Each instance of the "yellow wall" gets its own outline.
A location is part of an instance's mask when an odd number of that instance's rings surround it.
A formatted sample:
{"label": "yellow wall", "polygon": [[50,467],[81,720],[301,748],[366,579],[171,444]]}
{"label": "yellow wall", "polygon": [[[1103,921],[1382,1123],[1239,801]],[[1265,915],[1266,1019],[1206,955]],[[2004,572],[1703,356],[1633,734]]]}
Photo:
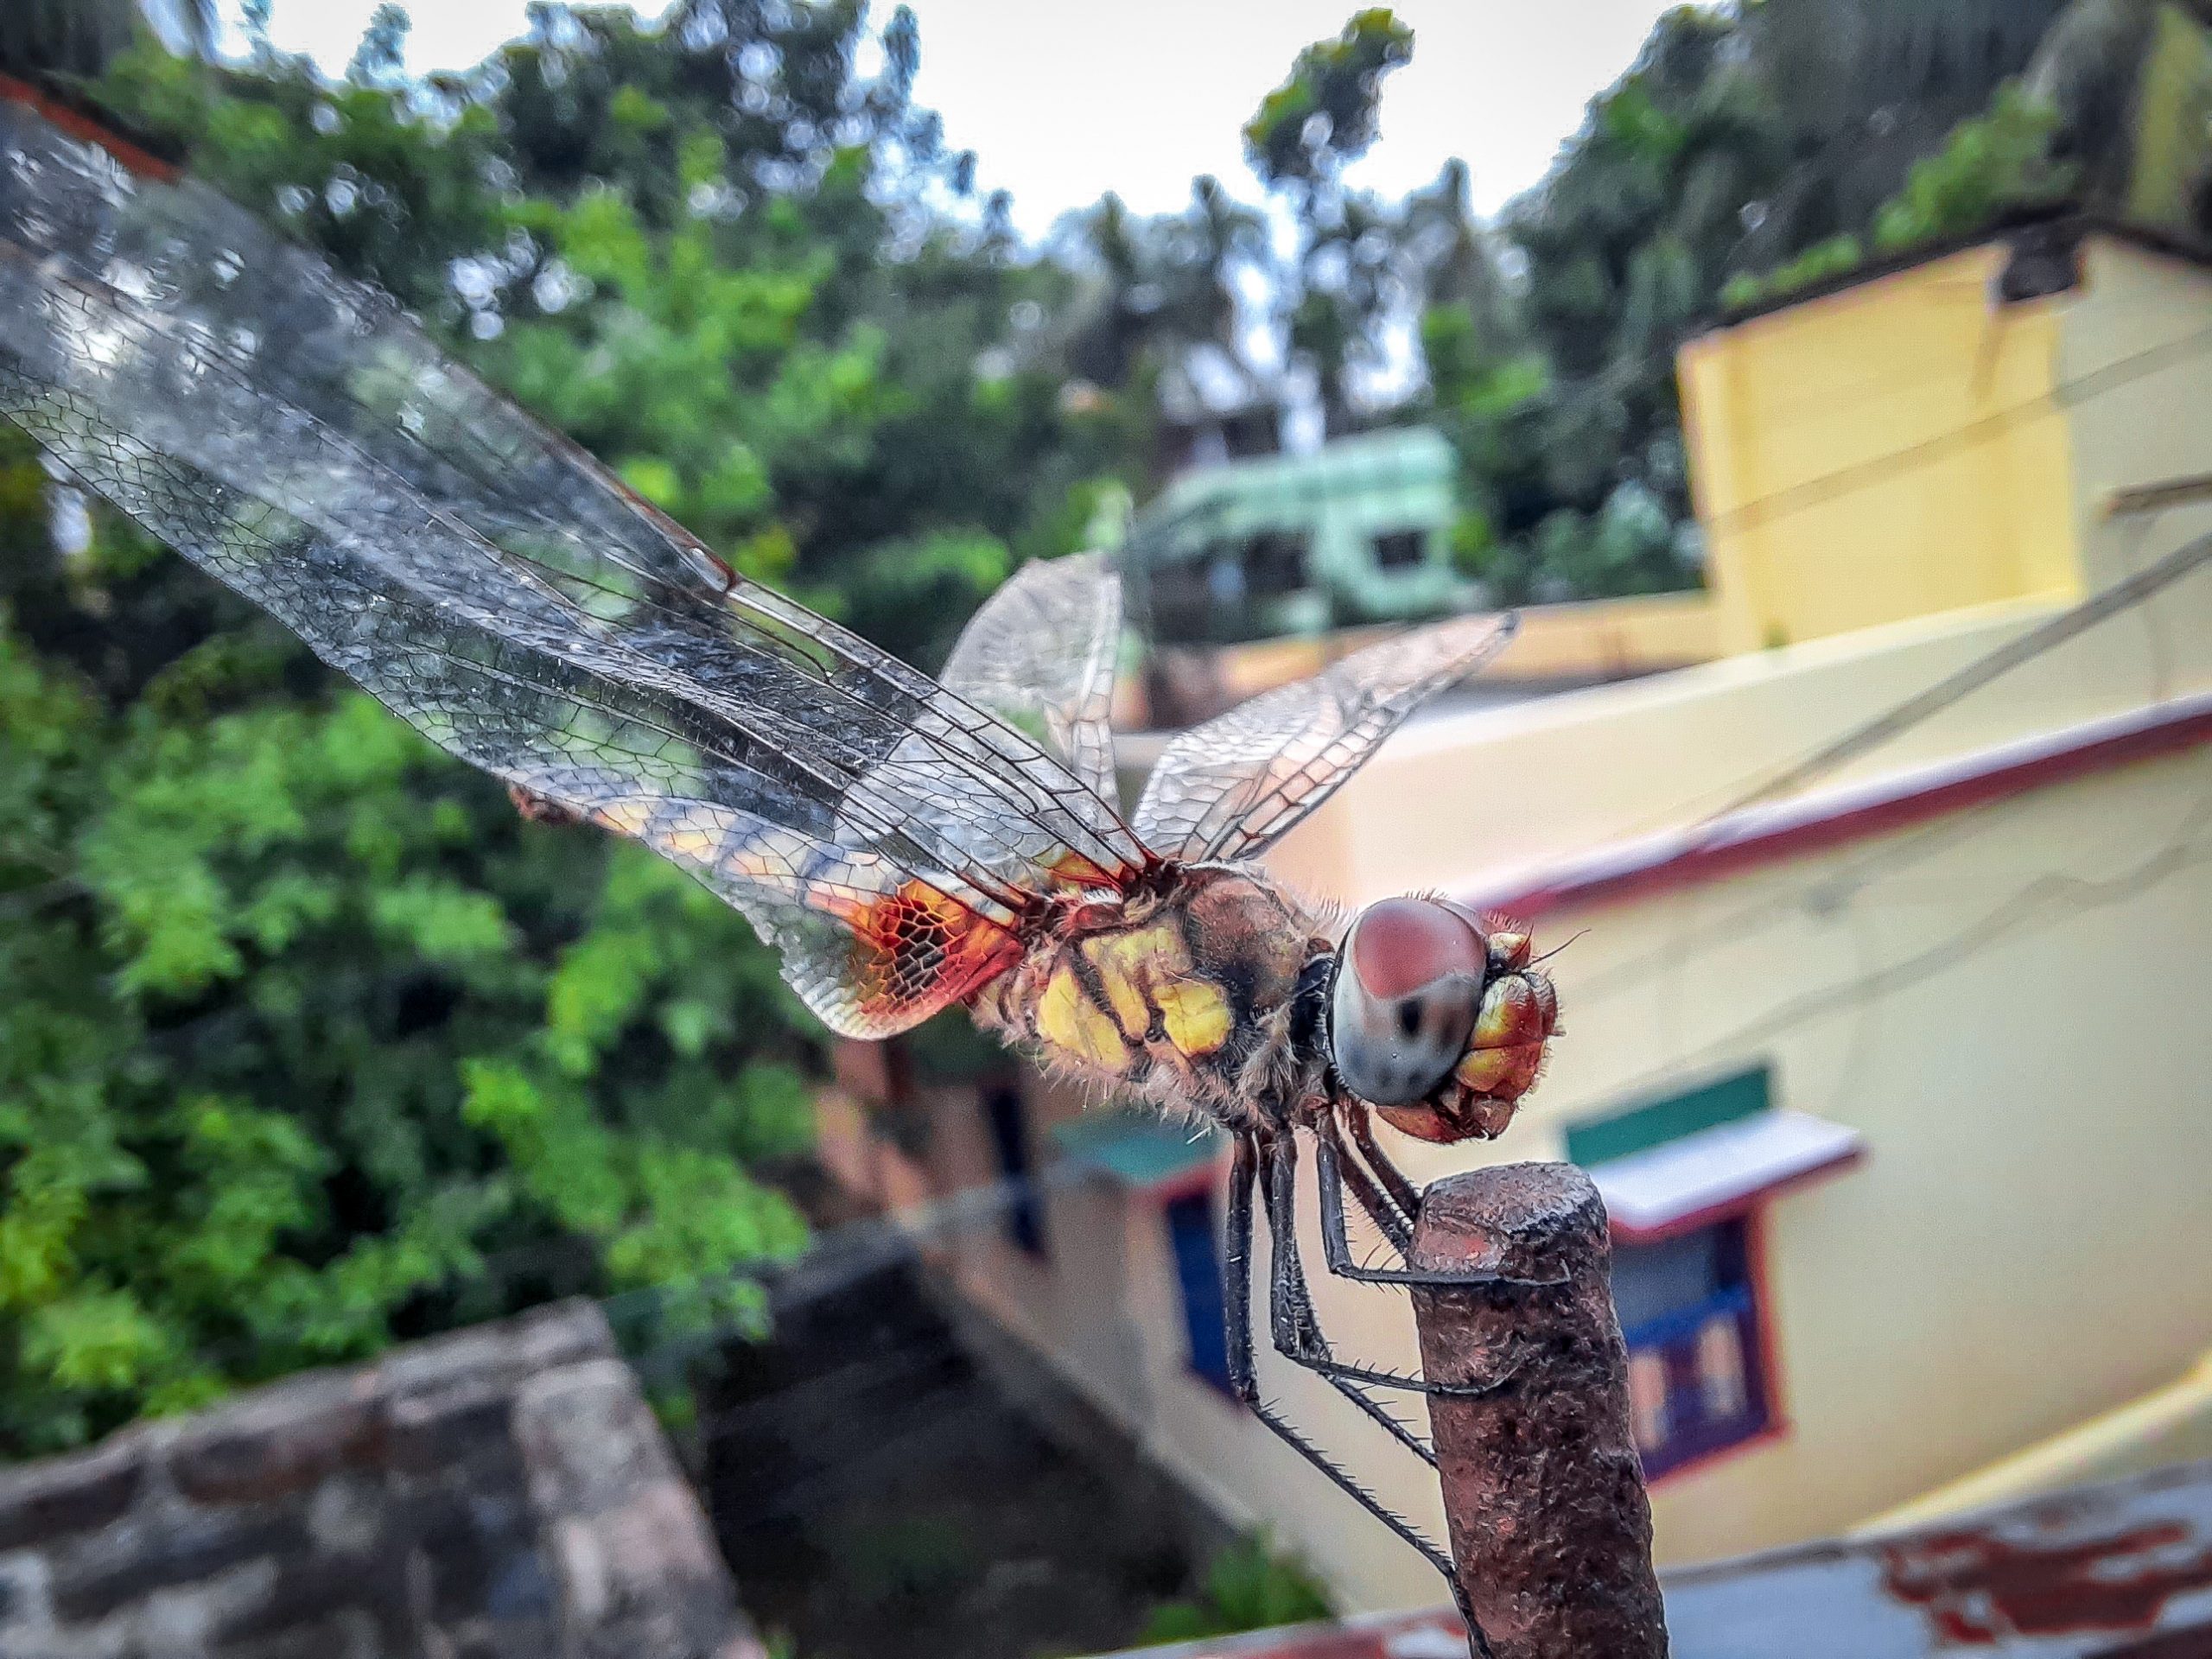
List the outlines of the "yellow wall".
{"label": "yellow wall", "polygon": [[[2212,501],[2203,500],[2155,516],[2114,520],[2107,512],[2114,491],[2212,474],[2212,272],[2109,238],[2094,238],[2086,250],[2086,290],[2066,310],[2059,351],[2060,379],[2069,386],[2069,511],[2090,590],[2102,589],[2133,573],[2190,535],[2212,531]],[[2170,652],[2138,618],[2134,626],[2138,648],[2154,662]]]}
{"label": "yellow wall", "polygon": [[1775,1066],[1777,1102],[1858,1128],[1868,1148],[1861,1166],[1771,1205],[1766,1219],[1767,1286],[1789,1434],[1661,1484],[1654,1504],[1663,1558],[1696,1560],[1828,1534],[2156,1385],[2212,1341],[2212,1226],[2204,1205],[2204,1077],[2212,1067],[2205,940],[2212,938],[2212,749],[2200,749],[1653,901],[1559,916],[1555,927],[1590,931],[1555,963],[1568,1033],[1534,1113],[1499,1148],[1508,1156],[1545,1156],[1562,1123],[1681,1082],[1763,1061]]}
{"label": "yellow wall", "polygon": [[1862,1522],[1854,1531],[1866,1535],[1918,1528],[1955,1516],[2086,1484],[2123,1478],[2212,1457],[2212,1351],[2209,1351],[2183,1376],[2152,1393],[2006,1457]]}
{"label": "yellow wall", "polygon": [[2066,426],[2055,394],[2062,300],[1993,306],[1987,289],[2002,257],[1986,246],[1967,251],[1707,335],[1683,348],[1678,366],[1697,507],[1707,535],[1707,574],[1720,607],[1722,648],[1743,652],[1995,600],[2070,592],[2079,581],[2069,526]]}
{"label": "yellow wall", "polygon": [[[2069,589],[1920,614],[1779,649],[1752,649],[1662,677],[1417,721],[1270,856],[1279,873],[1321,894],[1348,899],[1430,886],[1453,887],[1690,821],[1725,806],[1791,763],[2062,611],[2077,596]],[[2212,526],[2212,499],[2133,518],[2108,515],[2113,492],[2212,473],[2212,273],[2107,238],[2090,238],[2082,289],[2035,308],[2037,329],[2048,327],[2063,410],[2062,464],[2037,484],[2040,546],[2063,545],[2086,591],[2105,589]],[[2212,685],[2212,572],[2200,572],[2158,598],[2025,664],[1834,774],[1838,783],[1960,754]],[[1722,639],[1746,632],[1737,590],[1724,582],[1718,601]],[[1905,549],[1931,568],[1948,561],[1952,543],[1909,543]],[[1910,474],[1936,497],[1953,487],[1940,474]],[[1881,474],[1859,486],[1877,498],[1901,486]],[[1799,406],[1815,406],[1818,382],[1798,390]],[[2007,496],[1995,493],[1992,511],[2018,516]],[[1805,308],[1824,316],[1848,294]],[[1789,321],[1787,312],[1734,332]],[[1925,269],[1951,270],[1965,254]]]}
{"label": "yellow wall", "polygon": [[1498,680],[1601,679],[1622,678],[1710,660],[1719,652],[1718,617],[1712,598],[1700,590],[1522,607],[1517,636],[1484,672]]}
{"label": "yellow wall", "polygon": [[[1861,1165],[1771,1205],[1764,1221],[1764,1281],[1787,1433],[1661,1482],[1653,1495],[1662,1560],[1696,1560],[1833,1533],[2167,1380],[2212,1339],[2212,1242],[2203,1202],[2204,1076],[2212,1071],[2204,943],[2212,931],[2212,750],[2202,748],[1657,900],[1552,917],[1549,935],[1588,931],[1554,963],[1568,1027],[1554,1069],[1523,1118],[1494,1147],[1442,1149],[1395,1141],[1405,1166],[1423,1179],[1480,1161],[1559,1157],[1566,1124],[1658,1090],[1757,1062],[1774,1065],[1777,1103],[1851,1124],[1867,1138]],[[1187,1373],[1174,1273],[1155,1204],[1099,1182],[1051,1200],[1049,1268],[982,1234],[960,1244],[963,1285],[1168,1466],[1230,1516],[1266,1525],[1321,1569],[1348,1610],[1424,1605],[1440,1594],[1430,1572],[1241,1411]],[[1262,1353],[1262,1387],[1394,1507],[1433,1529],[1440,1521],[1433,1480],[1309,1376]],[[1316,1274],[1316,1296],[1339,1351],[1395,1368],[1416,1363],[1403,1299]],[[1319,1238],[1309,1192],[1303,1236]],[[1054,1096],[1044,1118],[1081,1108]],[[988,1168],[977,1138],[974,1179]]]}
{"label": "yellow wall", "polygon": [[[1159,1200],[1100,1179],[1054,1191],[1045,1204],[1049,1258],[1042,1262],[1007,1243],[995,1229],[966,1230],[951,1241],[944,1256],[964,1296],[1018,1336],[1070,1386],[1128,1432],[1135,1444],[1235,1525],[1267,1528],[1330,1582],[1344,1611],[1433,1604],[1442,1586],[1431,1571],[1243,1408],[1190,1372],[1178,1279]],[[1315,1378],[1263,1352],[1260,1370],[1265,1393],[1323,1434],[1392,1505],[1441,1536],[1442,1516],[1433,1479],[1401,1462],[1394,1450]],[[1401,1369],[1417,1363],[1403,1300],[1372,1292],[1341,1299],[1333,1285],[1317,1287],[1359,1351]],[[991,1179],[990,1153],[973,1109],[941,1115],[936,1136],[938,1177],[952,1187]],[[1027,1099],[1033,1134],[1085,1108],[1074,1092],[1032,1078]],[[1319,1237],[1309,1192],[1304,1236]],[[1267,1344],[1264,1300],[1258,1310],[1259,1343]]]}

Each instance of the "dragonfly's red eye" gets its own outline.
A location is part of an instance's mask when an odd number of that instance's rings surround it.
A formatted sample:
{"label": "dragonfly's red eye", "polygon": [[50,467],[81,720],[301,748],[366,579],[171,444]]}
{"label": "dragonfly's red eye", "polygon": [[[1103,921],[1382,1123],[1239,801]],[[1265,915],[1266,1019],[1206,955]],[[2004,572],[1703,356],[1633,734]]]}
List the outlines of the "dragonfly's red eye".
{"label": "dragonfly's red eye", "polygon": [[1442,1083],[1458,1062],[1473,1026],[1483,988],[1487,950],[1479,935],[1465,918],[1440,905],[1424,899],[1396,899],[1380,902],[1360,913],[1345,941],[1331,1007],[1331,1049],[1338,1075],[1354,1093],[1378,1105],[1397,1104],[1421,1099]]}
{"label": "dragonfly's red eye", "polygon": [[1487,960],[1484,943],[1463,917],[1440,905],[1420,899],[1400,898],[1379,901],[1361,912],[1347,938],[1348,968],[1370,996],[1387,1001],[1406,996],[1452,975],[1471,976],[1479,983]]}

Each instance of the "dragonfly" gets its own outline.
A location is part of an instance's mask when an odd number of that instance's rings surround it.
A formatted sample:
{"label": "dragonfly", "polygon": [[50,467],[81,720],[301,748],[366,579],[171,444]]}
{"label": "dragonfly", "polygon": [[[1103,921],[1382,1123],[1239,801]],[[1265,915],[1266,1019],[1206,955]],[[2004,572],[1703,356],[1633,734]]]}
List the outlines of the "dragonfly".
{"label": "dragonfly", "polygon": [[[1224,1301],[1233,1389],[1259,1419],[1451,1578],[1446,1554],[1359,1486],[1257,1387],[1253,1316],[1255,1215],[1272,1239],[1266,1287],[1268,1338],[1432,1465],[1433,1451],[1382,1402],[1386,1390],[1470,1394],[1503,1384],[1433,1382],[1340,1355],[1317,1316],[1295,1226],[1301,1143],[1312,1146],[1328,1273],[1382,1285],[1497,1282],[1497,1274],[1421,1271],[1410,1257],[1421,1192],[1381,1144],[1374,1122],[1433,1143],[1497,1135],[1541,1072],[1559,1010],[1526,929],[1429,894],[1387,898],[1346,916],[1273,880],[1260,857],[1338,789],[1424,703],[1485,663],[1512,635],[1510,616],[1466,615],[1385,639],[1172,739],[1130,812],[1121,805],[1109,715],[1123,620],[1116,573],[1095,553],[1029,563],[980,608],[935,679],[729,566],[598,464],[448,359],[390,297],[346,278],[217,194],[21,99],[0,104],[0,411],[30,435],[54,467],[270,614],[435,745],[505,781],[527,812],[581,819],[639,842],[692,874],[751,921],[804,1003],[835,1033],[884,1039],[953,1006],[1053,1072],[1228,1131]],[[1395,1267],[1354,1258],[1347,1202],[1395,1252]]]}

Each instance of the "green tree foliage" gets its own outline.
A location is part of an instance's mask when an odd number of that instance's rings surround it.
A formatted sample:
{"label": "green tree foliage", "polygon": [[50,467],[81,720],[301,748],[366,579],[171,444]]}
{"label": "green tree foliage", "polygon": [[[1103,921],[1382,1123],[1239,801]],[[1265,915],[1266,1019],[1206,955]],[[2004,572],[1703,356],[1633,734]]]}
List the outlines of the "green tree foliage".
{"label": "green tree foliage", "polygon": [[1290,352],[1313,375],[1328,431],[1351,430],[1359,423],[1351,384],[1354,370],[1378,360],[1383,321],[1403,294],[1402,227],[1395,208],[1343,186],[1342,171],[1370,147],[1377,134],[1380,90],[1386,75],[1411,60],[1414,34],[1386,7],[1356,13],[1337,36],[1302,48],[1286,81],[1266,97],[1243,131],[1247,158],[1265,185],[1286,194],[1300,224],[1301,246],[1295,274],[1286,273],[1284,306]]}
{"label": "green tree foliage", "polygon": [[233,1382],[372,1351],[393,1337],[492,1314],[550,1294],[668,1282],[671,1319],[741,1316],[753,1306],[734,1268],[798,1249],[804,1230],[785,1199],[747,1174],[748,1162],[799,1150],[807,1133],[800,1045],[772,967],[734,915],[658,861],[588,834],[523,824],[498,790],[442,758],[362,696],[333,692],[285,639],[105,518],[79,552],[46,545],[38,467],[11,442],[3,471],[8,547],[0,658],[0,1131],[6,1198],[0,1217],[0,1442],[20,1452],[73,1443],[135,1413],[197,1404]]}
{"label": "green tree foliage", "polygon": [[1314,42],[1300,51],[1285,83],[1268,94],[1243,130],[1248,156],[1264,183],[1311,195],[1337,190],[1343,167],[1365,152],[1377,137],[1377,105],[1382,79],[1411,60],[1414,34],[1386,7],[1357,12],[1335,39]]}
{"label": "green tree foliage", "polygon": [[2013,83],[1999,87],[1986,114],[1961,122],[1940,151],[1913,164],[1903,190],[1875,209],[1868,238],[1847,232],[1821,242],[1764,277],[1740,274],[1723,289],[1723,303],[1740,308],[1850,273],[1872,252],[1878,257],[1901,255],[1928,244],[1974,233],[2011,213],[2050,206],[2071,195],[2075,169],[2053,157],[2050,144],[2058,123],[2056,112]]}
{"label": "green tree foliage", "polygon": [[[637,1335],[759,1317],[747,1268],[802,1247],[800,1217],[753,1170],[804,1148],[818,1039],[741,919],[666,864],[591,831],[523,823],[499,791],[327,677],[283,632],[111,517],[52,488],[26,445],[0,439],[0,1452],[76,1444],[138,1413],[187,1408],[236,1384],[561,1294],[659,1287]],[[1064,275],[1014,257],[998,211],[954,211],[966,169],[907,99],[917,50],[910,17],[893,19],[882,76],[854,73],[859,6],[700,3],[655,31],[621,13],[540,9],[533,32],[482,73],[407,83],[387,18],[339,86],[274,54],[213,67],[142,49],[111,64],[96,97],[229,194],[399,295],[480,370],[583,441],[747,570],[836,607],[892,647],[928,661],[1017,557],[1069,550],[1129,448],[1123,427],[1063,407],[1057,370],[1009,349],[1009,319],[1069,291]]]}

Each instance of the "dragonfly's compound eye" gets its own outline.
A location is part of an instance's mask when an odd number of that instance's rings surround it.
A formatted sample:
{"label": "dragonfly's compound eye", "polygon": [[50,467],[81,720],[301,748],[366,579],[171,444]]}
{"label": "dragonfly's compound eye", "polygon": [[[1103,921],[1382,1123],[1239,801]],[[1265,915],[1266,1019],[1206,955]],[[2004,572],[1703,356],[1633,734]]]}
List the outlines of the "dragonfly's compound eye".
{"label": "dragonfly's compound eye", "polygon": [[1337,1073],[1353,1093],[1378,1106],[1416,1102],[1434,1090],[1452,1071],[1465,1049],[1480,1007],[1487,959],[1484,940],[1463,915],[1432,900],[1404,898],[1382,901],[1360,912],[1344,942],[1331,1004],[1330,1043]]}

